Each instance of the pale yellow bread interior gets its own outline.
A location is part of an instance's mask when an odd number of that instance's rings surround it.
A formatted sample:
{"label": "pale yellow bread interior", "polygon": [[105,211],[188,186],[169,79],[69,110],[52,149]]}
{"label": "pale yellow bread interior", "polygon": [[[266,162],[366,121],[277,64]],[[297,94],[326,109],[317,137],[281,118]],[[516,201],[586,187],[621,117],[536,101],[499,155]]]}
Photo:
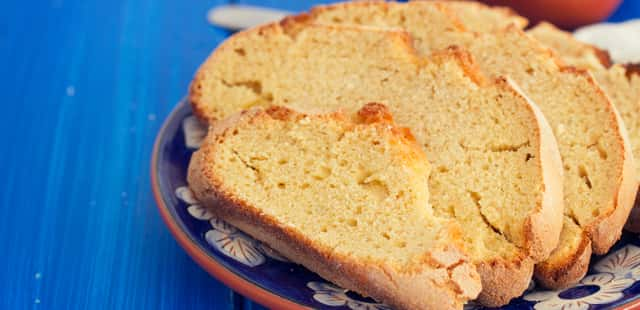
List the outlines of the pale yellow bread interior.
{"label": "pale yellow bread interior", "polygon": [[[605,253],[619,237],[626,218],[633,203],[635,187],[633,158],[627,135],[615,108],[604,93],[587,72],[561,66],[548,49],[521,31],[519,25],[515,24],[478,27],[479,22],[493,23],[495,19],[474,20],[471,16],[476,14],[478,19],[491,14],[478,13],[477,9],[491,9],[473,4],[457,3],[451,6],[445,2],[426,2],[405,4],[372,2],[339,4],[315,8],[310,14],[314,22],[326,24],[348,24],[369,25],[394,29],[399,27],[409,32],[418,51],[424,54],[451,45],[457,45],[469,50],[482,72],[489,76],[506,75],[513,79],[534,102],[539,105],[552,127],[559,145],[564,165],[565,222],[572,221],[577,225],[577,229],[564,229],[562,240],[574,242],[562,243],[550,261],[564,262],[563,266],[548,263],[543,265],[547,268],[558,267],[538,274],[541,283],[551,287],[576,282],[587,272],[586,264],[570,260],[578,257],[589,262],[584,240],[576,241],[591,236],[593,251],[599,254]],[[548,274],[564,274],[566,279],[545,279]],[[584,252],[561,257],[557,256],[579,248]],[[581,270],[571,272],[557,272],[571,266]],[[402,21],[438,21],[434,22],[397,22]]]}
{"label": "pale yellow bread interior", "polygon": [[235,35],[218,48],[200,68],[191,87],[190,98],[197,115],[214,123],[244,109],[275,104],[305,111],[329,112],[341,109],[351,113],[360,108],[356,102],[385,102],[399,125],[409,127],[434,167],[429,180],[432,207],[438,216],[455,219],[465,228],[462,237],[472,259],[478,265],[484,288],[479,300],[489,305],[500,305],[521,294],[528,285],[533,269],[533,261],[545,258],[557,244],[561,227],[562,202],[561,165],[558,151],[550,129],[536,106],[532,104],[506,80],[489,81],[479,74],[465,53],[454,48],[425,57],[417,55],[411,44],[411,38],[403,31],[357,27],[311,25],[302,16]]}
{"label": "pale yellow bread interior", "polygon": [[[640,72],[637,65],[612,65],[607,52],[596,47],[577,40],[569,33],[561,30],[548,23],[541,23],[527,32],[541,42],[551,48],[562,61],[569,65],[589,69],[597,81],[615,105],[625,125],[633,151],[634,158],[640,157]],[[635,232],[640,232],[640,208],[634,208],[627,222],[626,228]],[[636,166],[636,177],[640,176],[640,167]]]}
{"label": "pale yellow bread interior", "polygon": [[449,219],[437,217],[429,204],[428,182],[430,166],[423,151],[407,130],[395,126],[383,105],[369,104],[353,117],[340,113],[325,115],[308,115],[280,107],[273,107],[266,110],[254,109],[217,126],[209,134],[203,147],[196,152],[190,165],[189,182],[195,193],[214,213],[239,226],[255,226],[271,232],[254,236],[326,278],[347,288],[375,298],[399,309],[460,309],[464,302],[477,296],[480,290],[480,280],[474,266],[463,253],[459,224]]}

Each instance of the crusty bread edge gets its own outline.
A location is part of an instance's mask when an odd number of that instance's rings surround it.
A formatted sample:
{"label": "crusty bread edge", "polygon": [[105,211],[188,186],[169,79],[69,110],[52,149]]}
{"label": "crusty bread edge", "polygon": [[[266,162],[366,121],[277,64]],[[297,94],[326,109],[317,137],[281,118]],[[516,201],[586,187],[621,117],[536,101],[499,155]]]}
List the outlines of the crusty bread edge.
{"label": "crusty bread edge", "polygon": [[481,304],[488,307],[499,307],[508,304],[512,299],[522,295],[522,294],[528,287],[533,274],[534,264],[529,257],[523,255],[518,260],[514,260],[510,262],[505,260],[495,260],[477,263],[476,266],[482,281],[482,290],[477,300]]}
{"label": "crusty bread edge", "polygon": [[540,263],[535,266],[534,275],[537,282],[544,287],[550,289],[562,289],[576,283],[586,275],[588,269],[592,251],[591,241],[586,232],[582,231],[580,242],[576,250],[557,264],[551,265],[546,262]]}
{"label": "crusty bread edge", "polygon": [[527,219],[525,231],[528,243],[526,248],[530,257],[536,262],[546,259],[558,244],[563,223],[564,202],[563,185],[563,177],[564,171],[559,148],[551,127],[538,106],[513,82],[507,79],[506,81],[512,89],[527,102],[527,106],[536,118],[539,130],[539,143],[540,149],[537,158],[542,171],[543,184],[541,204],[534,214]]}
{"label": "crusty bread edge", "polygon": [[[254,209],[225,189],[223,183],[206,164],[213,162],[208,153],[212,151],[205,146],[194,154],[189,166],[188,183],[198,200],[217,216],[267,244],[285,256],[337,284],[371,296],[399,309],[431,308],[452,309],[460,309],[464,301],[476,296],[480,290],[479,278],[472,263],[466,261],[462,253],[452,244],[443,249],[438,249],[449,255],[453,263],[447,266],[442,265],[438,262],[428,262],[433,269],[445,269],[450,281],[446,283],[425,283],[424,278],[417,277],[411,272],[395,278],[390,275],[392,271],[383,265],[368,264],[362,261],[358,261],[347,256],[341,256],[313,246],[313,241],[298,233],[290,227],[281,226],[272,218]],[[241,119],[243,115],[260,113],[253,110],[229,118],[209,130],[215,137],[219,136]],[[421,287],[416,292],[429,295],[417,297],[411,295],[411,288]],[[405,138],[402,130],[397,133]],[[463,277],[469,273],[471,277]]]}

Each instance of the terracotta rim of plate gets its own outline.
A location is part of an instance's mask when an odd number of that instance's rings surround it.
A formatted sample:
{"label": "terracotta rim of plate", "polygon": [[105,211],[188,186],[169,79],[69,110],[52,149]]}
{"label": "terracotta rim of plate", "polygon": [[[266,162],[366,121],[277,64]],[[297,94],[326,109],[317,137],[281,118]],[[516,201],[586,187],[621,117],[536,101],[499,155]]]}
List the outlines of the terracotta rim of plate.
{"label": "terracotta rim of plate", "polygon": [[640,299],[637,299],[621,305],[615,308],[617,310],[631,310],[640,309]]}
{"label": "terracotta rim of plate", "polygon": [[160,144],[168,124],[168,120],[172,119],[185,101],[183,99],[179,103],[171,112],[164,122],[155,140],[152,152],[151,167],[151,184],[155,201],[163,220],[171,233],[181,246],[190,256],[193,260],[211,275],[242,295],[266,307],[273,309],[310,309],[260,287],[226,268],[209,255],[188,236],[176,221],[170,212],[164,200],[162,191],[160,187],[157,171],[156,172]]}

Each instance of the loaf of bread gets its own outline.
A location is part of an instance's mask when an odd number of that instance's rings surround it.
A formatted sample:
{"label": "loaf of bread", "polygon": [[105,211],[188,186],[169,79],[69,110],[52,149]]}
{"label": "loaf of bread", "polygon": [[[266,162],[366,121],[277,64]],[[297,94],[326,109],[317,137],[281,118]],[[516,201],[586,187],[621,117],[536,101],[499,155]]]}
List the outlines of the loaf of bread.
{"label": "loaf of bread", "polygon": [[[513,19],[503,10],[492,11],[488,7],[475,4],[424,1],[405,4],[377,2],[344,3],[316,8],[310,14],[314,22],[325,24],[351,24],[404,29],[412,35],[416,47],[423,54],[454,44],[469,50],[483,73],[490,76],[506,75],[513,79],[541,109],[553,128],[561,153],[564,166],[565,223],[569,223],[562,233],[561,243],[550,259],[537,267],[536,278],[547,287],[556,288],[577,282],[586,273],[591,252],[604,255],[619,237],[634,200],[636,184],[632,152],[624,126],[615,108],[587,71],[560,66],[549,50],[520,30],[522,23],[510,23],[496,22],[497,18],[487,16],[502,14],[506,20]],[[493,25],[478,26],[484,23]]]}
{"label": "loaf of bread", "polygon": [[399,125],[409,127],[434,166],[429,183],[434,214],[459,221],[464,228],[462,238],[481,276],[483,287],[480,300],[489,305],[503,304],[522,293],[530,282],[534,261],[544,258],[557,244],[562,223],[562,168],[558,149],[549,127],[537,107],[530,102],[507,79],[488,80],[479,72],[466,53],[455,48],[421,57],[412,46],[412,39],[405,31],[367,27],[311,24],[309,17],[303,15],[234,35],[219,47],[200,68],[191,86],[190,97],[194,110],[199,117],[214,123],[242,110],[256,106],[281,105],[304,111],[329,112],[340,109],[351,113],[360,108],[356,102],[382,102],[387,104]]}
{"label": "loaf of bread", "polygon": [[[527,32],[535,38],[553,49],[557,56],[561,58],[563,62],[573,66],[589,69],[599,84],[611,99],[619,112],[627,130],[635,158],[640,157],[640,73],[637,65],[612,65],[608,53],[594,46],[579,41],[570,34],[559,29],[548,23],[541,23]],[[634,232],[640,232],[640,207],[636,207],[632,212],[627,221],[626,228]],[[636,175],[640,177],[640,166],[636,165]]]}

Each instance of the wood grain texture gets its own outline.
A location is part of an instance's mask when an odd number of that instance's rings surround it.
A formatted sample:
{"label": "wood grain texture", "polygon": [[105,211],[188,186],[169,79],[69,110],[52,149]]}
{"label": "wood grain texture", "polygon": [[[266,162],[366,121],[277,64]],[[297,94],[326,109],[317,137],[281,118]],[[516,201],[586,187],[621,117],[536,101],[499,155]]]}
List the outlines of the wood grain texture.
{"label": "wood grain texture", "polygon": [[[156,211],[149,184],[149,162],[153,139],[163,120],[178,100],[184,96],[193,73],[209,52],[230,33],[206,24],[205,14],[208,8],[226,1],[111,0],[56,0],[25,2],[8,0],[0,11],[0,100],[3,110],[0,114],[0,130],[3,134],[0,156],[0,309],[262,309],[234,293],[197,266],[173,240]],[[312,1],[272,1],[237,1],[241,3],[269,5],[288,10],[301,10],[311,6]],[[638,2],[628,0],[612,18],[617,21],[640,16]]]}

